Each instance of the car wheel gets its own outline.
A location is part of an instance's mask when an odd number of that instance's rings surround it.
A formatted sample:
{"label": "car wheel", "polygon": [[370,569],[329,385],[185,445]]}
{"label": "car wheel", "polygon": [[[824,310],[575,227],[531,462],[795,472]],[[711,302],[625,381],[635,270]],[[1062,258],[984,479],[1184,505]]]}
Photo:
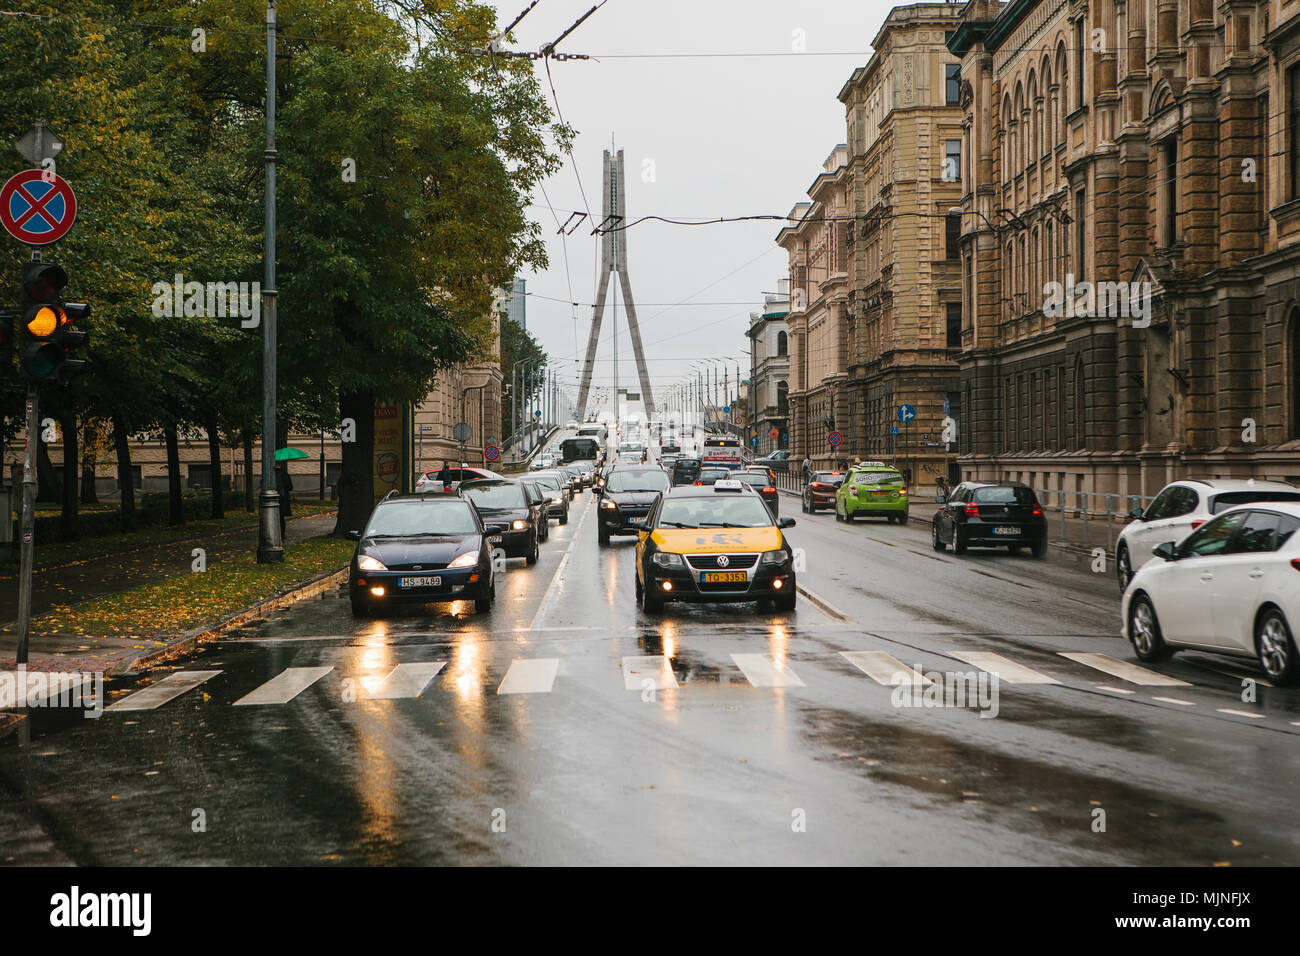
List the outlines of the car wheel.
{"label": "car wheel", "polygon": [[350,603],[352,615],[356,618],[366,618],[370,616],[370,607],[364,600],[360,600],[353,598]]}
{"label": "car wheel", "polygon": [[834,507],[835,511],[835,518],[837,522],[844,522],[845,518],[840,508],[840,504],[838,499]]}
{"label": "car wheel", "polygon": [[797,596],[797,592],[792,590],[787,594],[782,594],[772,599],[776,610],[781,611],[792,611],[796,609]]}
{"label": "car wheel", "polygon": [[1131,559],[1128,549],[1125,545],[1120,545],[1116,554],[1116,571],[1117,581],[1121,594],[1125,591],[1133,576],[1131,564]]}
{"label": "car wheel", "polygon": [[933,550],[940,552],[946,551],[946,545],[942,540],[939,534],[938,522],[937,519],[932,522],[931,542]]}
{"label": "car wheel", "polygon": [[963,539],[960,528],[955,527],[953,533],[953,549],[955,554],[961,555],[967,553],[967,542]]}
{"label": "car wheel", "polygon": [[474,605],[476,613],[480,614],[490,612],[495,598],[495,585],[493,581],[483,596],[475,599]]}
{"label": "car wheel", "polygon": [[649,588],[644,588],[642,594],[642,608],[648,614],[657,614],[663,611],[664,605],[664,599]]}
{"label": "car wheel", "polygon": [[609,543],[610,539],[610,534],[607,528],[598,525],[598,540],[601,545],[605,545]]}
{"label": "car wheel", "polygon": [[634,574],[635,596],[638,605],[641,603],[643,590],[639,575]]}
{"label": "car wheel", "polygon": [[1130,640],[1139,659],[1145,662],[1154,662],[1162,660],[1170,656],[1172,652],[1164,641],[1154,608],[1146,594],[1139,594],[1134,596],[1129,608],[1129,634]]}
{"label": "car wheel", "polygon": [[567,525],[569,518],[569,510],[567,506],[559,519],[559,525]]}
{"label": "car wheel", "polygon": [[810,507],[807,498],[801,498],[801,509],[804,514],[810,513]]}
{"label": "car wheel", "polygon": [[1039,540],[1030,545],[1030,549],[1031,555],[1035,558],[1041,558],[1045,552],[1045,540]]}
{"label": "car wheel", "polygon": [[539,543],[535,535],[530,542],[530,550],[526,557],[526,564],[529,566],[535,565],[539,558]]}
{"label": "car wheel", "polygon": [[1271,681],[1280,686],[1293,686],[1297,681],[1298,673],[1296,648],[1290,629],[1282,612],[1273,606],[1259,616],[1255,631],[1255,641],[1260,663]]}

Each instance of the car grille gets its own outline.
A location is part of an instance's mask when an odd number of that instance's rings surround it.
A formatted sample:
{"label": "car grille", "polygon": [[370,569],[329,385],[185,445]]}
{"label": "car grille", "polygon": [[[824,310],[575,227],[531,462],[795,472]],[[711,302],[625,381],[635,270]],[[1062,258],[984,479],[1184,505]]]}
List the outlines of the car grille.
{"label": "car grille", "polygon": [[734,592],[743,593],[749,590],[750,582],[699,583],[697,586],[701,593],[722,592]]}
{"label": "car grille", "polygon": [[[727,554],[728,564],[724,567],[718,563],[721,555],[712,554],[687,555],[686,560],[694,570],[745,570],[753,568],[758,560],[758,554]],[[727,590],[735,589],[733,585],[728,585],[717,589]]]}
{"label": "car grille", "polygon": [[433,562],[435,563],[420,563],[417,567],[414,563],[400,564],[389,564],[387,569],[391,572],[396,572],[409,573],[415,575],[422,575],[428,573],[434,573],[445,570],[447,566],[445,562],[441,563]]}

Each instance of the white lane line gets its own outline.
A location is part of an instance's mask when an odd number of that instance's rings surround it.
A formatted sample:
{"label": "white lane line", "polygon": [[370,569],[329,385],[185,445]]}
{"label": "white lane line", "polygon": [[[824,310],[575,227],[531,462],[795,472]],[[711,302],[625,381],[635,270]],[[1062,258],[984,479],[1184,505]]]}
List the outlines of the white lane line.
{"label": "white lane line", "polygon": [[561,559],[549,583],[536,612],[529,625],[529,630],[536,629],[549,612],[558,594],[557,584],[562,580],[562,574],[572,551],[580,537],[587,516],[591,509],[590,500],[584,506],[582,513],[570,538],[570,542]]}
{"label": "white lane line", "polygon": [[558,658],[539,658],[535,659],[514,659],[497,690],[497,694],[550,693],[558,670]]}
{"label": "white lane line", "polygon": [[655,690],[671,689],[679,687],[676,677],[669,664],[666,656],[659,655],[649,656],[624,656],[623,663],[625,689],[639,691],[645,689],[648,680]]}
{"label": "white lane line", "polygon": [[203,671],[175,672],[152,685],[140,690],[105,708],[110,711],[129,711],[152,710],[172,700],[208,680],[222,673],[221,669]]}
{"label": "white lane line", "polygon": [[397,664],[368,695],[368,699],[399,699],[420,697],[426,687],[446,665],[445,661],[438,662],[420,662]]}
{"label": "white lane line", "polygon": [[1195,706],[1195,702],[1180,699],[1161,696],[1153,696],[1152,700],[1183,706]]}
{"label": "white lane line", "polygon": [[318,666],[316,667],[292,667],[286,669],[248,694],[234,702],[234,706],[277,704],[287,703],[303,691],[332,671],[334,666]]}
{"label": "white lane line", "polygon": [[1134,684],[1145,686],[1192,686],[1187,682],[1155,672],[1128,662],[1100,653],[1070,652],[1057,652],[1060,656]]}
{"label": "white lane line", "polygon": [[1265,719],[1266,715],[1261,713],[1239,710],[1223,708],[1218,708],[1217,711],[1221,713],[1255,719]]}
{"label": "white lane line", "polygon": [[1097,683],[1096,688],[1104,691],[1118,694],[1131,695],[1137,692],[1131,689],[1114,687]]}
{"label": "white lane line", "polygon": [[984,652],[966,652],[964,653],[953,653],[952,656],[980,669],[997,675],[999,680],[1014,684],[1060,684],[1061,682],[1053,678],[1014,662],[1000,655]]}
{"label": "white lane line", "polygon": [[902,684],[923,685],[933,682],[911,666],[905,665],[889,653],[876,651],[841,651],[841,655],[856,667],[879,684],[886,686],[893,686]]}
{"label": "white lane line", "polygon": [[790,670],[785,661],[766,654],[742,654],[732,653],[731,657],[753,687],[761,687],[806,686],[802,680]]}

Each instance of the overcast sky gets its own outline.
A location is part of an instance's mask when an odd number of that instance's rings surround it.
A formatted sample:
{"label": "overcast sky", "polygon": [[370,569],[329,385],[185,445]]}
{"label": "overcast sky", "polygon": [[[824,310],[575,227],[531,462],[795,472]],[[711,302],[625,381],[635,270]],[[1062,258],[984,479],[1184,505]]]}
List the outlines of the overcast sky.
{"label": "overcast sky", "polygon": [[[544,188],[561,221],[590,202],[593,217],[601,218],[601,152],[612,142],[625,151],[627,214],[688,218],[785,213],[801,199],[833,147],[845,139],[845,115],[836,95],[854,68],[867,62],[871,42],[892,4],[876,0],[610,0],[558,46],[558,51],[602,56],[600,60],[551,62],[551,73],[563,118],[578,131],[572,159]],[[627,230],[629,273],[645,350],[657,395],[687,374],[696,359],[734,356],[747,376],[747,316],[786,273],[786,254],[773,242],[781,223],[762,221],[699,226],[644,223]],[[528,276],[527,326],[554,359],[582,359],[590,329],[600,240],[586,222],[562,243],[550,210],[539,192],[531,212],[547,240],[550,267]],[[597,0],[541,0],[515,30],[514,49],[533,50],[553,40]],[[635,372],[621,294],[618,298],[619,383],[633,385]],[[613,379],[610,311],[607,307],[594,383],[609,386]],[[494,0],[502,27],[527,6],[529,0]],[[664,58],[645,54],[773,53],[777,56]],[[549,97],[545,67],[538,61],[534,67]],[[806,52],[792,53],[800,30]],[[647,160],[653,163],[654,181],[646,181]],[[567,377],[576,384],[579,363]]]}

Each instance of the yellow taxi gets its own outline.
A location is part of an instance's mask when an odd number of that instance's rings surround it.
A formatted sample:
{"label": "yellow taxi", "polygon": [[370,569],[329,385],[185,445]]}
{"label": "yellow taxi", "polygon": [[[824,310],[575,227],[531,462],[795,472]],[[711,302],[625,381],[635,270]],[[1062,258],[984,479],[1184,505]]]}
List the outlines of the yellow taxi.
{"label": "yellow taxi", "polygon": [[711,485],[681,485],[664,490],[646,517],[632,522],[638,533],[636,552],[636,598],[647,613],[658,613],[668,601],[723,603],[771,600],[779,610],[793,610],[797,604],[793,551],[781,530],[795,525],[794,518],[775,518],[754,488],[735,479],[722,479]]}

